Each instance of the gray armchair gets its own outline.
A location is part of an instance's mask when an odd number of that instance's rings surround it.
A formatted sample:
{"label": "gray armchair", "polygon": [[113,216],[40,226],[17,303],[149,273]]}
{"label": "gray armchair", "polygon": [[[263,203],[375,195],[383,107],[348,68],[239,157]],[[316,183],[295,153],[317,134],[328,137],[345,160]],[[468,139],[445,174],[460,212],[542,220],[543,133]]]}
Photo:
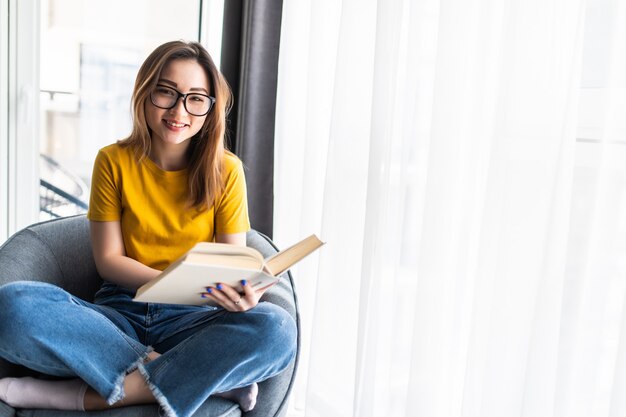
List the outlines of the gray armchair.
{"label": "gray armchair", "polygon": [[[84,215],[80,215],[36,224],[19,231],[0,247],[0,285],[18,280],[44,281],[60,286],[73,294],[90,301],[102,282],[95,268],[89,237],[88,221]],[[295,375],[299,355],[300,341],[299,335],[296,360],[282,373],[259,384],[259,393],[255,409],[245,414],[246,417],[260,417],[285,416],[287,409],[287,402]],[[76,412],[45,410],[16,410],[0,401],[0,416],[5,417],[21,416],[40,417],[77,417],[81,416],[116,417],[159,417],[159,409],[157,405],[134,406],[98,412]],[[300,327],[297,300],[290,272],[284,274],[280,282],[264,295],[264,301],[272,302],[282,307],[294,317],[299,333]],[[198,417],[233,417],[243,415],[237,404],[218,397],[211,397],[205,403],[193,416]],[[247,236],[247,245],[256,248],[266,257],[277,250],[269,238],[256,231],[250,231]],[[32,371],[0,359],[0,377],[35,375]]]}

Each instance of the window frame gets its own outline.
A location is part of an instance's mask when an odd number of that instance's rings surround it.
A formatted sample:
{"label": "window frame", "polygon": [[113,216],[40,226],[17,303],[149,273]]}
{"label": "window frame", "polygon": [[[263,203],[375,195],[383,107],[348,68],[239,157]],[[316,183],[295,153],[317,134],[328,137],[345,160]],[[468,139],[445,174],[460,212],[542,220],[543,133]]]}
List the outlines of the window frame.
{"label": "window frame", "polygon": [[8,0],[2,2],[0,8],[0,25],[3,29],[0,33],[0,91],[5,91],[0,100],[0,126],[3,126],[0,136],[0,149],[5,150],[0,155],[0,206],[3,214],[0,227],[0,241],[4,241],[11,235],[27,225],[37,222],[39,211],[39,171],[38,166],[39,120],[38,116],[39,64],[39,2],[35,0]]}

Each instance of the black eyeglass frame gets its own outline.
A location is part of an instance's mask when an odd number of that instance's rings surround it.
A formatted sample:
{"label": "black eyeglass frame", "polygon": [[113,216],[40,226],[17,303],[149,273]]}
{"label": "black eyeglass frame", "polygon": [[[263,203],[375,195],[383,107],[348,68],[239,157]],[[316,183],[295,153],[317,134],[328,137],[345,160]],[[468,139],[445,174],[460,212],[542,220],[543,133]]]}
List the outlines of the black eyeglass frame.
{"label": "black eyeglass frame", "polygon": [[[177,96],[172,105],[168,107],[163,107],[155,103],[153,98],[154,88],[150,93],[150,101],[155,107],[168,110],[174,108],[177,104],[181,97],[183,100],[183,105],[185,109],[189,114],[197,117],[201,117],[207,115],[212,109],[216,101],[215,97],[200,93],[192,92],[184,94],[172,87],[160,84],[156,84],[155,88],[157,87],[166,88],[176,92]],[[188,110],[186,104],[186,100],[189,95],[199,95],[208,98],[210,102],[208,110],[202,114],[194,114]]]}

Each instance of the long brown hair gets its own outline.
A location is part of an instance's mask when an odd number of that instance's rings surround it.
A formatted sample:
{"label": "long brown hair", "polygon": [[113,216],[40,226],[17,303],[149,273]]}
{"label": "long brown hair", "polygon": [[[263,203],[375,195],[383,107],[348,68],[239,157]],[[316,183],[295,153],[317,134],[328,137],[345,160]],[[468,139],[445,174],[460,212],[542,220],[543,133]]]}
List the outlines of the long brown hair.
{"label": "long brown hair", "polygon": [[211,93],[215,98],[215,102],[201,129],[191,140],[188,150],[189,165],[188,172],[189,201],[190,205],[199,209],[210,208],[222,192],[224,188],[222,177],[225,146],[226,117],[232,105],[232,96],[231,89],[206,50],[199,42],[171,41],[159,46],[149,55],[140,68],[136,79],[131,103],[133,123],[131,135],[119,142],[123,146],[133,146],[139,161],[149,156],[151,145],[151,133],[146,121],[144,107],[165,66],[173,60],[194,60],[203,68],[209,79]]}

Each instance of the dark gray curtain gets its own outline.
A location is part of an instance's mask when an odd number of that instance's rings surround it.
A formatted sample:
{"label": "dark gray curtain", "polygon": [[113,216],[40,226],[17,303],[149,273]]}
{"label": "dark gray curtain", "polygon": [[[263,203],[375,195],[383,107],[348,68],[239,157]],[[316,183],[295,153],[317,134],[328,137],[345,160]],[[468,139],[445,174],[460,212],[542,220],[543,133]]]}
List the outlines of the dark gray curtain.
{"label": "dark gray curtain", "polygon": [[221,70],[231,86],[234,96],[234,106],[229,118],[230,147],[243,161],[246,171],[250,217],[253,228],[271,237],[273,233],[273,201],[274,141],[277,76],[282,10],[282,0],[225,0],[221,66]]}

